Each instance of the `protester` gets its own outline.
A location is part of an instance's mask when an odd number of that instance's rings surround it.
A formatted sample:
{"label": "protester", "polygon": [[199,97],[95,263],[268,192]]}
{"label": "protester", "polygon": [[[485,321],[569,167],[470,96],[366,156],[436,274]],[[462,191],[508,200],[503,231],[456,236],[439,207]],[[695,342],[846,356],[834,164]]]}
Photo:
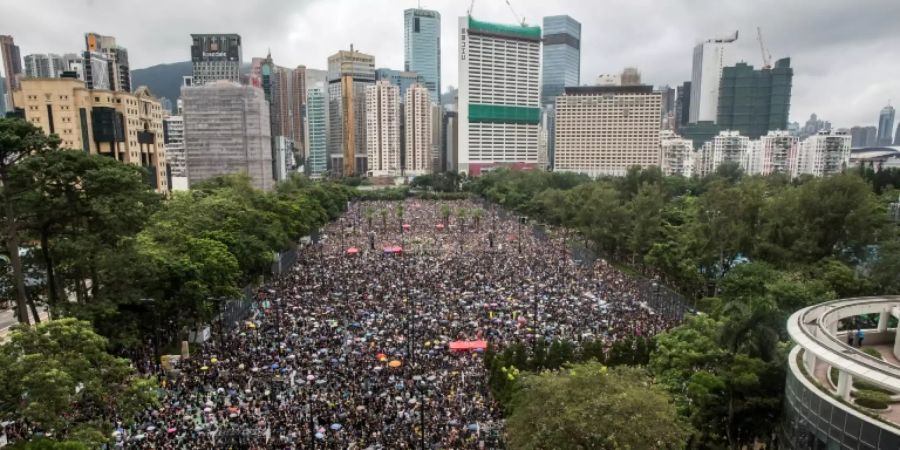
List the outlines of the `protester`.
{"label": "protester", "polygon": [[[401,220],[396,211],[401,202],[363,202],[353,204],[342,220],[328,225],[324,242],[305,248],[293,270],[260,291],[251,316],[237,325],[229,336],[215,337],[192,351],[191,357],[163,375],[164,393],[160,407],[141,413],[134,425],[116,430],[119,448],[191,449],[260,448],[297,449],[413,449],[466,449],[499,448],[503,422],[498,406],[490,397],[481,352],[449,352],[450,342],[481,340],[498,349],[517,341],[530,342],[538,335],[550,340],[602,339],[606,345],[632,335],[651,336],[674,325],[677,315],[655,312],[641,283],[604,263],[578,265],[565,251],[560,236],[541,240],[520,223],[470,201],[438,202],[407,199]],[[471,212],[452,216],[445,222],[440,210],[442,205]],[[369,212],[388,209],[385,219]]]}

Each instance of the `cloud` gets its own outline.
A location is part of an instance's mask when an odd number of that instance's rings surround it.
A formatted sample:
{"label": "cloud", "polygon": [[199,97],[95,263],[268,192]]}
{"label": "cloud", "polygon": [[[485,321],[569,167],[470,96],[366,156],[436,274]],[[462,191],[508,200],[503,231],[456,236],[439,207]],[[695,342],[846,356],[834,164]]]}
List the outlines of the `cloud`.
{"label": "cloud", "polygon": [[[528,23],[540,25],[542,16],[568,14],[582,22],[582,83],[591,83],[599,73],[617,72],[626,66],[638,66],[646,83],[677,85],[690,78],[692,46],[701,39],[740,30],[741,36],[735,47],[736,58],[757,66],[762,65],[755,27],[761,27],[773,58],[790,56],[795,72],[791,119],[802,123],[813,112],[840,127],[876,123],[878,112],[891,98],[900,103],[900,60],[896,56],[900,33],[895,21],[900,15],[900,2],[893,0],[851,2],[844,0],[793,1],[775,0],[599,0],[510,0],[518,16],[514,16],[504,0],[474,0],[474,16],[484,20],[513,23],[523,16]],[[243,59],[264,55],[269,48],[279,65],[325,68],[327,56],[350,45],[376,57],[377,67],[403,68],[403,9],[418,6],[415,0],[262,0],[238,2],[215,0],[156,0],[152,2],[132,0],[32,0],[4,4],[4,33],[13,35],[25,54],[81,51],[84,32],[94,31],[115,36],[120,45],[127,47],[133,68],[189,59],[190,33],[237,32],[243,36]],[[457,84],[458,17],[466,14],[470,0],[422,0],[422,7],[437,10],[442,14],[442,79],[444,87]]]}

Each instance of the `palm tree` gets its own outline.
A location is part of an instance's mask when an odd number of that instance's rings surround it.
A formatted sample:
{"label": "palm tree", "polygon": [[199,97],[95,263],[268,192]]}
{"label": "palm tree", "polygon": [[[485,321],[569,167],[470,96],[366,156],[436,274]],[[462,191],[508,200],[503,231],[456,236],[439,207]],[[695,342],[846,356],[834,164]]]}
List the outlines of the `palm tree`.
{"label": "palm tree", "polygon": [[380,209],[379,211],[382,221],[382,229],[385,230],[386,228],[386,221],[388,213],[386,209]]}
{"label": "palm tree", "polygon": [[403,232],[403,227],[404,207],[402,203],[397,206],[396,211],[397,216],[400,227],[401,233]]}
{"label": "palm tree", "polygon": [[457,219],[457,223],[460,225],[461,229],[464,229],[465,225],[465,219],[467,216],[467,210],[463,208],[460,208],[456,210]]}
{"label": "palm tree", "polygon": [[375,213],[374,209],[371,207],[367,207],[365,211],[365,215],[368,225],[369,229],[373,228],[372,227],[372,223]]}
{"label": "palm tree", "polygon": [[483,215],[484,211],[480,208],[477,208],[472,211],[472,216],[476,228],[479,228],[480,224],[480,221]]}
{"label": "palm tree", "polygon": [[449,226],[449,219],[451,212],[450,208],[446,205],[445,204],[440,206],[440,213],[445,227]]}

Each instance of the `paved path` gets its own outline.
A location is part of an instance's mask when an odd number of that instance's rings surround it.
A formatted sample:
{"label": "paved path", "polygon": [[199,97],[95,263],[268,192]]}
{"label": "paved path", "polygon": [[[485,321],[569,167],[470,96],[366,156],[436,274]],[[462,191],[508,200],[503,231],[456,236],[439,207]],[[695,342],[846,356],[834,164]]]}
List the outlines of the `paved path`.
{"label": "paved path", "polygon": [[[0,342],[4,342],[9,334],[10,328],[18,323],[13,309],[0,309]],[[42,308],[39,312],[41,320],[47,320],[48,316],[47,311]]]}

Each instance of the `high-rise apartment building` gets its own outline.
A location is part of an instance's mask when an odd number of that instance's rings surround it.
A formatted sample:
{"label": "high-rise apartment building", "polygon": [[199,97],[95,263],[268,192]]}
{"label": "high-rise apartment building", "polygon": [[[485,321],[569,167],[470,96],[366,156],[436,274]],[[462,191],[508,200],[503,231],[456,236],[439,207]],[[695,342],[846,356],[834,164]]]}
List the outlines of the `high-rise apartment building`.
{"label": "high-rise apartment building", "polygon": [[891,145],[893,140],[892,135],[894,129],[895,109],[889,104],[880,111],[878,123],[878,128],[877,145]]}
{"label": "high-rise apartment building", "polygon": [[877,142],[877,128],[873,126],[855,126],[850,129],[851,137],[851,146],[854,148],[858,148],[875,146]]}
{"label": "high-rise apartment building", "polygon": [[375,57],[358,51],[351,46],[349,51],[342,50],[328,58],[328,137],[327,141],[328,161],[328,169],[335,175],[351,176],[367,173],[367,157],[366,88],[375,83]]}
{"label": "high-rise apartment building", "polygon": [[400,111],[400,101],[399,88],[395,86],[386,80],[380,80],[373,85],[367,86],[365,90],[366,105],[365,110],[366,128],[366,146],[368,162],[368,176],[401,176],[401,160]]}
{"label": "high-rise apartment building", "polygon": [[[423,77],[423,82],[431,94],[433,103],[440,104],[441,84],[441,47],[440,43],[441,27],[441,15],[436,11],[421,9],[406,9],[404,13],[404,71],[413,72]],[[401,89],[401,96],[405,96],[405,90]]]}
{"label": "high-rise apartment building", "polygon": [[375,76],[376,80],[386,80],[399,88],[401,98],[401,102],[405,101],[406,92],[408,88],[415,84],[420,84],[424,85],[425,81],[425,77],[416,73],[417,72],[402,71],[385,68],[380,68],[375,70]]}
{"label": "high-rise apartment building", "polygon": [[327,170],[327,95],[324,81],[312,85],[307,89],[305,131],[305,142],[306,154],[305,169],[307,174],[314,177],[322,176]]}
{"label": "high-rise apartment building", "polygon": [[827,176],[841,173],[849,166],[851,143],[851,137],[848,132],[824,130],[803,140],[800,144],[798,155],[791,172],[794,177],[803,174],[810,174],[814,176]]}
{"label": "high-rise apartment building", "polygon": [[681,137],[669,130],[664,130],[660,132],[660,142],[661,154],[660,167],[663,173],[667,176],[676,176],[691,177],[693,173],[694,151],[692,141]]}
{"label": "high-rise apartment building", "polygon": [[237,34],[191,34],[192,39],[191,54],[193,81],[193,86],[201,86],[212,81],[225,80],[236,82],[240,82],[240,67],[242,59],[242,50],[241,37]]}
{"label": "high-rise apartment building", "polygon": [[111,157],[119,161],[140,166],[148,171],[147,183],[161,192],[168,190],[162,109],[157,99],[144,87],[138,89],[135,93],[94,89],[88,89],[84,81],[68,78],[23,78],[20,83],[21,89],[14,93],[16,106],[23,109],[27,121],[42,128],[45,133],[59,135],[62,148],[75,149]]}
{"label": "high-rise apartment building", "polygon": [[440,162],[441,143],[443,142],[443,131],[442,123],[445,110],[443,105],[431,103],[431,160],[428,167],[428,172],[432,172],[439,166]]}
{"label": "high-rise apartment building", "polygon": [[710,39],[696,45],[693,52],[693,66],[691,84],[691,92],[689,122],[694,123],[701,121],[716,121],[718,112],[719,87],[724,67],[733,65],[733,57],[731,53],[731,47],[739,35],[736,31],[732,37]]}
{"label": "high-rise apartment building", "polygon": [[66,68],[62,56],[55,54],[32,54],[24,56],[25,76],[31,78],[58,78]]}
{"label": "high-rise apartment building", "polygon": [[184,133],[184,123],[183,116],[168,116],[163,119],[164,141],[167,159],[167,174],[171,191],[182,190],[186,190],[189,188],[187,171],[187,163],[185,150]]}
{"label": "high-rise apartment building", "polygon": [[534,167],[538,161],[538,130],[540,118],[540,68],[541,28],[536,26],[508,25],[478,21],[469,16],[459,18],[460,39],[459,48],[459,171],[477,175],[484,169],[500,165],[510,165],[514,167]]}
{"label": "high-rise apartment building", "polygon": [[695,173],[702,177],[714,172],[723,164],[730,163],[738,165],[746,171],[746,166],[747,162],[746,155],[750,148],[750,139],[736,131],[726,130],[721,132],[710,140],[704,143],[700,151],[702,154],[701,159],[702,163],[695,165]]}
{"label": "high-rise apartment building", "polygon": [[117,45],[114,37],[101,35],[92,32],[85,34],[86,49],[83,54],[84,78],[89,89],[106,89],[116,91],[131,92],[131,76],[127,50]]}
{"label": "high-rise apartment building", "polygon": [[543,46],[541,100],[541,106],[551,106],[557,96],[562,95],[566,86],[580,86],[580,70],[581,54],[580,50],[581,32],[581,23],[566,15],[543,17]]}
{"label": "high-rise apartment building", "polygon": [[189,185],[222,175],[237,173],[247,173],[256,188],[267,190],[274,188],[273,169],[273,157],[269,109],[261,89],[250,86],[243,86],[231,81],[219,80],[197,86],[183,87],[181,93],[183,101],[184,133]]}
{"label": "high-rise apartment building", "polygon": [[723,69],[719,89],[717,125],[725,129],[736,130],[754,140],[772,130],[786,130],[788,122],[793,72],[789,58],[784,58],[775,62],[774,67],[757,70],[744,62]]}
{"label": "high-rise apartment building", "polygon": [[0,35],[0,56],[2,56],[5,81],[4,88],[5,86],[6,98],[5,105],[7,110],[12,111],[16,106],[13,97],[13,92],[19,89],[19,79],[22,74],[22,61],[19,48],[14,42],[13,37],[8,35]]}
{"label": "high-rise apartment building", "polygon": [[896,131],[894,140],[893,145],[898,146],[900,146],[900,123],[898,123],[897,129]]}
{"label": "high-rise apartment building", "polygon": [[63,72],[69,72],[75,75],[76,79],[85,80],[84,71],[84,61],[83,54],[79,53],[67,53],[62,55],[63,65]]}
{"label": "high-rise apartment building", "polygon": [[5,78],[0,76],[0,117],[4,117],[7,111],[6,104],[6,93]]}
{"label": "high-rise apartment building", "polygon": [[659,112],[661,108],[661,94],[649,86],[613,86],[567,87],[563,96],[557,97],[556,108],[554,171],[578,172],[593,176],[608,175],[621,176],[631,167],[637,166],[644,167],[660,165],[660,127]]}
{"label": "high-rise apartment building", "polygon": [[406,92],[406,99],[404,103],[405,129],[405,158],[404,175],[415,176],[431,172],[434,157],[433,153],[435,149],[433,145],[435,136],[434,122],[435,108],[437,108],[437,114],[441,114],[440,105],[433,105],[429,89],[422,85],[413,85]]}
{"label": "high-rise apartment building", "polygon": [[663,129],[672,130],[676,129],[676,116],[675,112],[676,102],[676,89],[664,84],[657,89],[661,94],[661,121]]}
{"label": "high-rise apartment building", "polygon": [[785,174],[791,174],[791,167],[796,165],[796,161],[799,151],[799,138],[790,134],[788,131],[780,130],[782,131],[770,131],[765,136],[761,136],[759,140],[762,152],[762,160],[761,175],[768,175],[776,173]]}

